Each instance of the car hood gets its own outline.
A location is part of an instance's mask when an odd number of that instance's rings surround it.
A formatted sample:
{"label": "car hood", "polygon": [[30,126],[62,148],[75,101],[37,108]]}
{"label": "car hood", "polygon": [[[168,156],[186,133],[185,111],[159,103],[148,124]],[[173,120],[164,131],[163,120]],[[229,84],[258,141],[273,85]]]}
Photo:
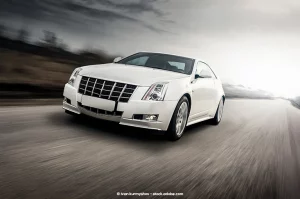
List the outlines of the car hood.
{"label": "car hood", "polygon": [[188,78],[189,75],[168,71],[139,66],[127,65],[123,64],[112,63],[108,64],[104,64],[85,66],[81,68],[83,69],[80,73],[80,75],[85,76],[108,80],[120,82],[133,84],[141,86],[149,86],[157,82],[167,82],[175,79]]}

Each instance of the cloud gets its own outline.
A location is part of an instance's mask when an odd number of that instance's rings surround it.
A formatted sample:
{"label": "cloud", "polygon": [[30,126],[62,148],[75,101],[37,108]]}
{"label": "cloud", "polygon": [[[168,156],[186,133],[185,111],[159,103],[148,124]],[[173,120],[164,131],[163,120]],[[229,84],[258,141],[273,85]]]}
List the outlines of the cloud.
{"label": "cloud", "polygon": [[[79,13],[87,17],[97,20],[112,22],[115,21],[122,21],[136,23],[152,31],[159,33],[165,33],[169,32],[162,29],[134,17],[129,16],[125,15],[120,12],[105,9],[97,8],[93,8],[90,3],[91,2],[79,3],[68,1],[69,2],[64,2],[61,6],[66,9],[66,10],[76,12],[74,13]],[[147,5],[150,3],[147,3],[143,4],[137,4],[135,5],[140,5],[142,7],[141,5]],[[146,10],[146,7],[144,7],[140,10]],[[121,5],[125,7],[125,4]],[[131,4],[127,4],[126,6],[130,5]]]}
{"label": "cloud", "polygon": [[[79,0],[63,0],[59,1],[53,0],[46,0],[42,1],[32,0],[16,0],[14,1],[1,1],[0,6],[0,16],[8,18],[14,18],[19,17],[26,19],[45,21],[63,25],[78,24],[84,24],[99,22],[109,22],[105,24],[108,25],[113,22],[128,23],[134,23],[154,32],[160,33],[164,33],[168,32],[161,28],[149,23],[149,22],[141,19],[138,15],[146,12],[153,13],[157,16],[163,17],[163,12],[153,6],[156,1],[154,0],[146,1],[142,0],[138,2],[119,3],[115,1],[93,0],[77,1]],[[134,13],[134,16],[131,14]]]}
{"label": "cloud", "polygon": [[69,2],[62,3],[62,7],[69,11],[72,11],[76,13],[79,13],[85,16],[93,18],[96,18],[100,20],[106,20],[110,21],[117,20],[122,20],[132,22],[140,22],[137,19],[123,15],[114,11],[105,10],[101,9],[97,9],[86,6],[85,5],[69,1]]}
{"label": "cloud", "polygon": [[125,2],[109,0],[95,0],[99,3],[106,6],[112,7],[117,9],[126,11],[129,13],[141,13],[148,12],[153,13],[160,17],[164,15],[164,12],[159,9],[154,7],[154,3],[158,2],[158,0],[140,0],[137,2]]}

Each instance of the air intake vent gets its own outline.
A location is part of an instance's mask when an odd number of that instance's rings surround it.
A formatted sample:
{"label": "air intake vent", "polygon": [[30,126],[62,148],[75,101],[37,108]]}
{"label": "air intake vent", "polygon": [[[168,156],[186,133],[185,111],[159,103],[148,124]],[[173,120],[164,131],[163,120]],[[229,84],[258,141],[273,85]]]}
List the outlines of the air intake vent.
{"label": "air intake vent", "polygon": [[120,116],[118,117],[122,116],[123,112],[121,111],[112,111],[114,112],[107,111],[100,109],[99,109],[92,107],[82,105],[79,101],[78,104],[81,108],[83,108],[87,110],[95,113],[98,114],[113,116]]}

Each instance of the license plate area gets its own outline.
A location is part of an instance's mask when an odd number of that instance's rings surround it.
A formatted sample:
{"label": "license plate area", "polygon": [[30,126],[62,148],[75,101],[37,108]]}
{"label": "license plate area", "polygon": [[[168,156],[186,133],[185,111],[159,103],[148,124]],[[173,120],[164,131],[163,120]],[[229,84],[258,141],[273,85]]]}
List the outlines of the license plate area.
{"label": "license plate area", "polygon": [[115,101],[103,99],[89,96],[83,95],[81,100],[81,104],[85,106],[93,107],[95,108],[104,110],[109,111],[114,111],[116,101],[115,103]]}

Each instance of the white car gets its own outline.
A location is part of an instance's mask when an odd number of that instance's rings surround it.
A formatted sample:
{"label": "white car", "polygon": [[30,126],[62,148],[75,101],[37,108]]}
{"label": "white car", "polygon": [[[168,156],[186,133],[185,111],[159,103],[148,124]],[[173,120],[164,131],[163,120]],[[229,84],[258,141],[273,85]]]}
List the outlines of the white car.
{"label": "white car", "polygon": [[217,124],[221,121],[225,97],[221,81],[209,65],[197,58],[191,58],[159,53],[141,52],[124,58],[116,58],[113,63],[98,65],[93,65],[76,68],[64,88],[64,95],[63,107],[67,113],[76,114],[85,114],[96,118],[118,122],[118,124],[157,130],[165,131],[171,140],[176,140],[180,138],[184,131],[185,127],[205,120],[211,120],[213,124]]}

